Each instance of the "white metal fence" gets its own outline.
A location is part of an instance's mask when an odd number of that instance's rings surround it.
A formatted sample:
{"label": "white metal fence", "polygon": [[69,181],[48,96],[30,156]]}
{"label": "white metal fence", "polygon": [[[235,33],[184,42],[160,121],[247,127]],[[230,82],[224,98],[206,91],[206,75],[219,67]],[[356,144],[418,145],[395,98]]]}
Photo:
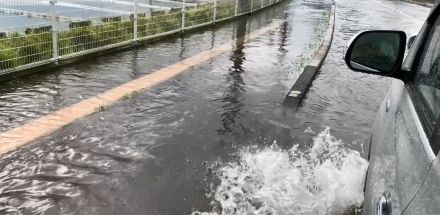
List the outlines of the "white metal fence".
{"label": "white metal fence", "polygon": [[191,0],[183,0],[179,1],[171,0],[0,0],[0,74],[8,73],[50,63],[115,47],[132,44],[138,41],[174,33],[224,20],[255,11],[275,3],[281,0]]}

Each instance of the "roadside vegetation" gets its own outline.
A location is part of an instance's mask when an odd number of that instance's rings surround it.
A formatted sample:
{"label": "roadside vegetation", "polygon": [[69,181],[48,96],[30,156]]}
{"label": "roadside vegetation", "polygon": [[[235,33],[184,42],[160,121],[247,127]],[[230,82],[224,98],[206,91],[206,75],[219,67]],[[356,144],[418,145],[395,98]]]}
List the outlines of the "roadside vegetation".
{"label": "roadside vegetation", "polygon": [[132,92],[127,94],[120,98],[118,101],[121,101],[119,102],[134,98],[135,97],[140,93],[138,91],[134,91]]}
{"label": "roadside vegetation", "polygon": [[[118,102],[122,102],[127,100],[132,99],[139,95],[139,92],[137,91],[133,91],[131,92],[126,94],[117,100],[115,103]],[[94,110],[97,112],[103,112],[108,110],[109,106],[111,106],[111,104],[103,104],[99,106]]]}
{"label": "roadside vegetation", "polygon": [[295,75],[299,76],[311,60],[314,55],[319,49],[324,38],[329,24],[330,19],[330,15],[331,15],[329,11],[327,11],[322,14],[323,18],[323,22],[315,28],[315,32],[318,32],[317,37],[308,44],[307,45],[304,53],[301,55],[299,60],[294,67],[293,71],[292,71]]}
{"label": "roadside vegetation", "polygon": [[[122,17],[104,17],[97,21],[89,21],[71,22],[68,29],[58,31],[58,52],[59,56],[66,56],[78,54],[98,48],[125,42],[133,41],[134,35],[134,21],[132,16],[124,20]],[[5,70],[33,63],[52,60],[53,56],[52,27],[50,25],[36,28],[29,28],[24,32],[0,32],[0,70]],[[147,17],[146,14],[138,14],[138,38],[142,38],[149,37],[166,32],[177,31],[182,28],[182,13],[180,9],[172,9],[168,11],[153,11],[151,15]],[[214,17],[214,12],[213,3],[190,7],[187,7],[185,14],[185,27],[196,26],[213,21]],[[216,19],[218,20],[234,16],[235,6],[235,1],[228,0],[218,2]],[[253,0],[256,2],[260,0]]]}

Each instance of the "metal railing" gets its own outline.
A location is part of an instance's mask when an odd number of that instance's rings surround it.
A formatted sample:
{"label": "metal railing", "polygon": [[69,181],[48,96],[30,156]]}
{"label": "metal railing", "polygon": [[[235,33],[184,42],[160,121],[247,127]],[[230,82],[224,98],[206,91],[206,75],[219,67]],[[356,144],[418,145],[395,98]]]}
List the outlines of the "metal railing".
{"label": "metal railing", "polygon": [[0,5],[0,75],[52,63],[78,56],[126,45],[134,44],[139,41],[170,34],[232,18],[258,10],[278,2],[280,0],[207,0],[195,2],[164,0],[1,0]]}

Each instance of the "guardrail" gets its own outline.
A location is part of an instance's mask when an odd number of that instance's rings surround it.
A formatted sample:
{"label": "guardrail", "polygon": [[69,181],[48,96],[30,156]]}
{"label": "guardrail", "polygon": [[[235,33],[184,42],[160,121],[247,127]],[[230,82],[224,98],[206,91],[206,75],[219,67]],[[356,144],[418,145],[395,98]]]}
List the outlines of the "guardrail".
{"label": "guardrail", "polygon": [[[28,0],[24,1],[4,0],[0,4],[0,75],[12,73],[48,64],[56,64],[60,61],[118,47],[134,45],[139,41],[145,40],[176,33],[230,19],[259,10],[278,2],[282,0],[211,0],[200,3],[175,2],[168,0],[52,0]],[[13,22],[19,23],[27,23],[21,26]],[[154,5],[152,1],[163,6]],[[35,24],[26,24],[30,22]]]}

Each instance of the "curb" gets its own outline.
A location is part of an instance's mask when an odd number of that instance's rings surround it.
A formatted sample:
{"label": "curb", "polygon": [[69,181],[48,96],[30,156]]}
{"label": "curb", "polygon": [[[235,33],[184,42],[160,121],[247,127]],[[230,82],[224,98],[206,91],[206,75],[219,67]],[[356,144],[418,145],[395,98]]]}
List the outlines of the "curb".
{"label": "curb", "polygon": [[426,7],[431,8],[435,5],[434,4],[428,3],[420,2],[413,0],[405,0],[409,3],[410,3]]}
{"label": "curb", "polygon": [[309,63],[304,69],[302,73],[296,81],[284,100],[283,105],[292,108],[297,109],[304,99],[306,94],[311,86],[314,79],[319,72],[322,65],[328,53],[332,43],[334,30],[335,26],[335,4],[333,1],[332,6],[331,13],[328,27],[324,38],[319,49],[314,55]]}

